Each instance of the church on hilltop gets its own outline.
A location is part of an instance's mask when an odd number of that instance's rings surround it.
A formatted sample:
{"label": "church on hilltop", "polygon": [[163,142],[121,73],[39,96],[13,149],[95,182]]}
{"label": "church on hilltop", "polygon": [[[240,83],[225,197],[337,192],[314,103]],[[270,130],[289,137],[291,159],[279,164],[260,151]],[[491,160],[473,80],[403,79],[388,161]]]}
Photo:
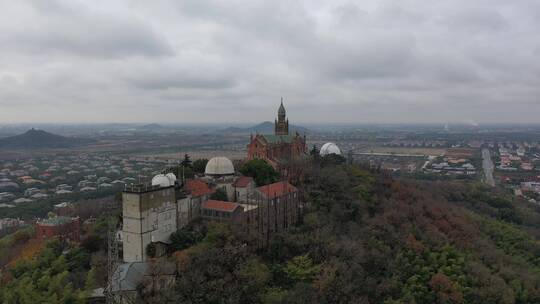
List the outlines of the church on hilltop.
{"label": "church on hilltop", "polygon": [[306,135],[301,135],[297,132],[294,134],[289,134],[289,122],[286,116],[286,111],[282,100],[278,112],[278,116],[275,122],[275,129],[274,134],[257,134],[251,137],[247,149],[248,153],[247,160],[262,159],[267,162],[285,177],[290,180],[296,178],[296,165],[300,165],[307,157]]}

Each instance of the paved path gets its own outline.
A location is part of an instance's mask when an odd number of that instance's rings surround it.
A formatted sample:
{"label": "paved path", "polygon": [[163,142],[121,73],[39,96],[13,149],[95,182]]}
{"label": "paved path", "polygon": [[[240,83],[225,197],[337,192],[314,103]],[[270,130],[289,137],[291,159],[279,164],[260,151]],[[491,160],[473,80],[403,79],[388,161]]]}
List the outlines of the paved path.
{"label": "paved path", "polygon": [[490,149],[485,148],[483,150],[482,148],[483,167],[485,178],[485,183],[486,183],[491,186],[495,186],[495,182],[493,177],[494,165],[491,159],[490,153]]}

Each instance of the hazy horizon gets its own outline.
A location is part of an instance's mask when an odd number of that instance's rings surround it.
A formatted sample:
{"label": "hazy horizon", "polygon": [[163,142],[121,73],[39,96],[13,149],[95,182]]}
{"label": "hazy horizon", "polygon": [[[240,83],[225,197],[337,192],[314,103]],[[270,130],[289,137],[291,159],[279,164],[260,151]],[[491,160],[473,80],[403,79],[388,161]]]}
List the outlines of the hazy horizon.
{"label": "hazy horizon", "polygon": [[[142,127],[154,124],[167,128],[198,127],[220,127],[224,128],[229,127],[253,127],[260,124],[267,123],[275,124],[273,121],[267,120],[268,121],[250,122],[235,122],[231,121],[215,122],[195,122],[191,123],[171,122],[89,122],[85,123],[63,122],[34,122],[0,123],[0,128],[20,128],[37,129],[41,130],[45,127],[49,126],[54,127],[88,127],[107,126],[130,127]],[[490,123],[462,122],[421,122],[417,123],[413,122],[404,122],[400,123],[396,122],[328,122],[321,123],[315,122],[291,122],[291,125],[303,127],[391,127],[398,126],[413,127],[423,127],[428,126],[444,128],[445,126],[463,128],[484,128],[499,127],[503,128],[508,127],[540,127],[540,122]]]}

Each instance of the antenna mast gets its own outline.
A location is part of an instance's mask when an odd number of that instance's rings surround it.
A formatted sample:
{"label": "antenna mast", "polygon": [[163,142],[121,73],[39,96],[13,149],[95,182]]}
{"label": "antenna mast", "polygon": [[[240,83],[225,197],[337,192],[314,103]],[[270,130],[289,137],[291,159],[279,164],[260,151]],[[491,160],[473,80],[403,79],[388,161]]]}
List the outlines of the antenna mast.
{"label": "antenna mast", "polygon": [[105,288],[106,303],[111,304],[117,303],[114,295],[112,292],[113,286],[119,286],[120,278],[116,272],[118,265],[118,244],[116,227],[109,220],[108,227],[108,234],[107,232],[108,246],[107,267],[108,283],[106,289]]}

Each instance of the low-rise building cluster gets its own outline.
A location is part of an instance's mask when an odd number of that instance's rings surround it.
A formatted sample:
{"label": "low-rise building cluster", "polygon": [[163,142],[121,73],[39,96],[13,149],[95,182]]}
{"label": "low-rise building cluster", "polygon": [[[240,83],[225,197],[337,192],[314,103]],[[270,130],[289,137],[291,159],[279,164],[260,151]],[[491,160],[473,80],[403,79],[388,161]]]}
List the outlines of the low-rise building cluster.
{"label": "low-rise building cluster", "polygon": [[123,158],[119,156],[113,156],[83,153],[75,155],[59,155],[55,157],[42,158],[38,157],[16,161],[10,161],[0,164],[0,208],[10,208],[22,203],[29,203],[55,197],[59,198],[68,195],[75,196],[95,192],[105,191],[113,189],[121,190],[124,184],[133,183],[139,179],[147,178],[160,171],[165,164],[159,160],[137,157],[131,157]]}
{"label": "low-rise building cluster", "polygon": [[19,227],[25,225],[25,222],[19,219],[11,218],[1,218],[0,221],[0,234],[4,234],[2,233],[9,230],[10,231]]}
{"label": "low-rise building cluster", "polygon": [[[152,243],[169,244],[171,234],[198,218],[208,220],[232,223],[247,234],[257,237],[260,241],[260,245],[264,246],[272,234],[295,224],[298,219],[300,206],[300,192],[286,180],[256,188],[253,178],[236,175],[231,161],[223,157],[218,157],[210,160],[206,166],[205,175],[197,178],[180,181],[172,173],[155,175],[151,184],[128,184],[123,191],[123,220],[122,233],[123,261],[128,262],[141,262],[147,259],[146,248]],[[211,199],[213,194],[220,190],[227,198],[221,200]]]}
{"label": "low-rise building cluster", "polygon": [[477,170],[476,166],[472,163],[472,159],[473,153],[465,154],[461,153],[456,155],[451,155],[453,154],[438,157],[431,159],[426,163],[424,171],[431,173],[436,173],[448,175],[477,175]]}
{"label": "low-rise building cluster", "polygon": [[532,171],[539,165],[540,159],[540,152],[535,149],[531,149],[531,145],[519,144],[499,144],[497,147],[498,156],[497,169],[503,171],[508,171],[512,172],[519,171]]}

